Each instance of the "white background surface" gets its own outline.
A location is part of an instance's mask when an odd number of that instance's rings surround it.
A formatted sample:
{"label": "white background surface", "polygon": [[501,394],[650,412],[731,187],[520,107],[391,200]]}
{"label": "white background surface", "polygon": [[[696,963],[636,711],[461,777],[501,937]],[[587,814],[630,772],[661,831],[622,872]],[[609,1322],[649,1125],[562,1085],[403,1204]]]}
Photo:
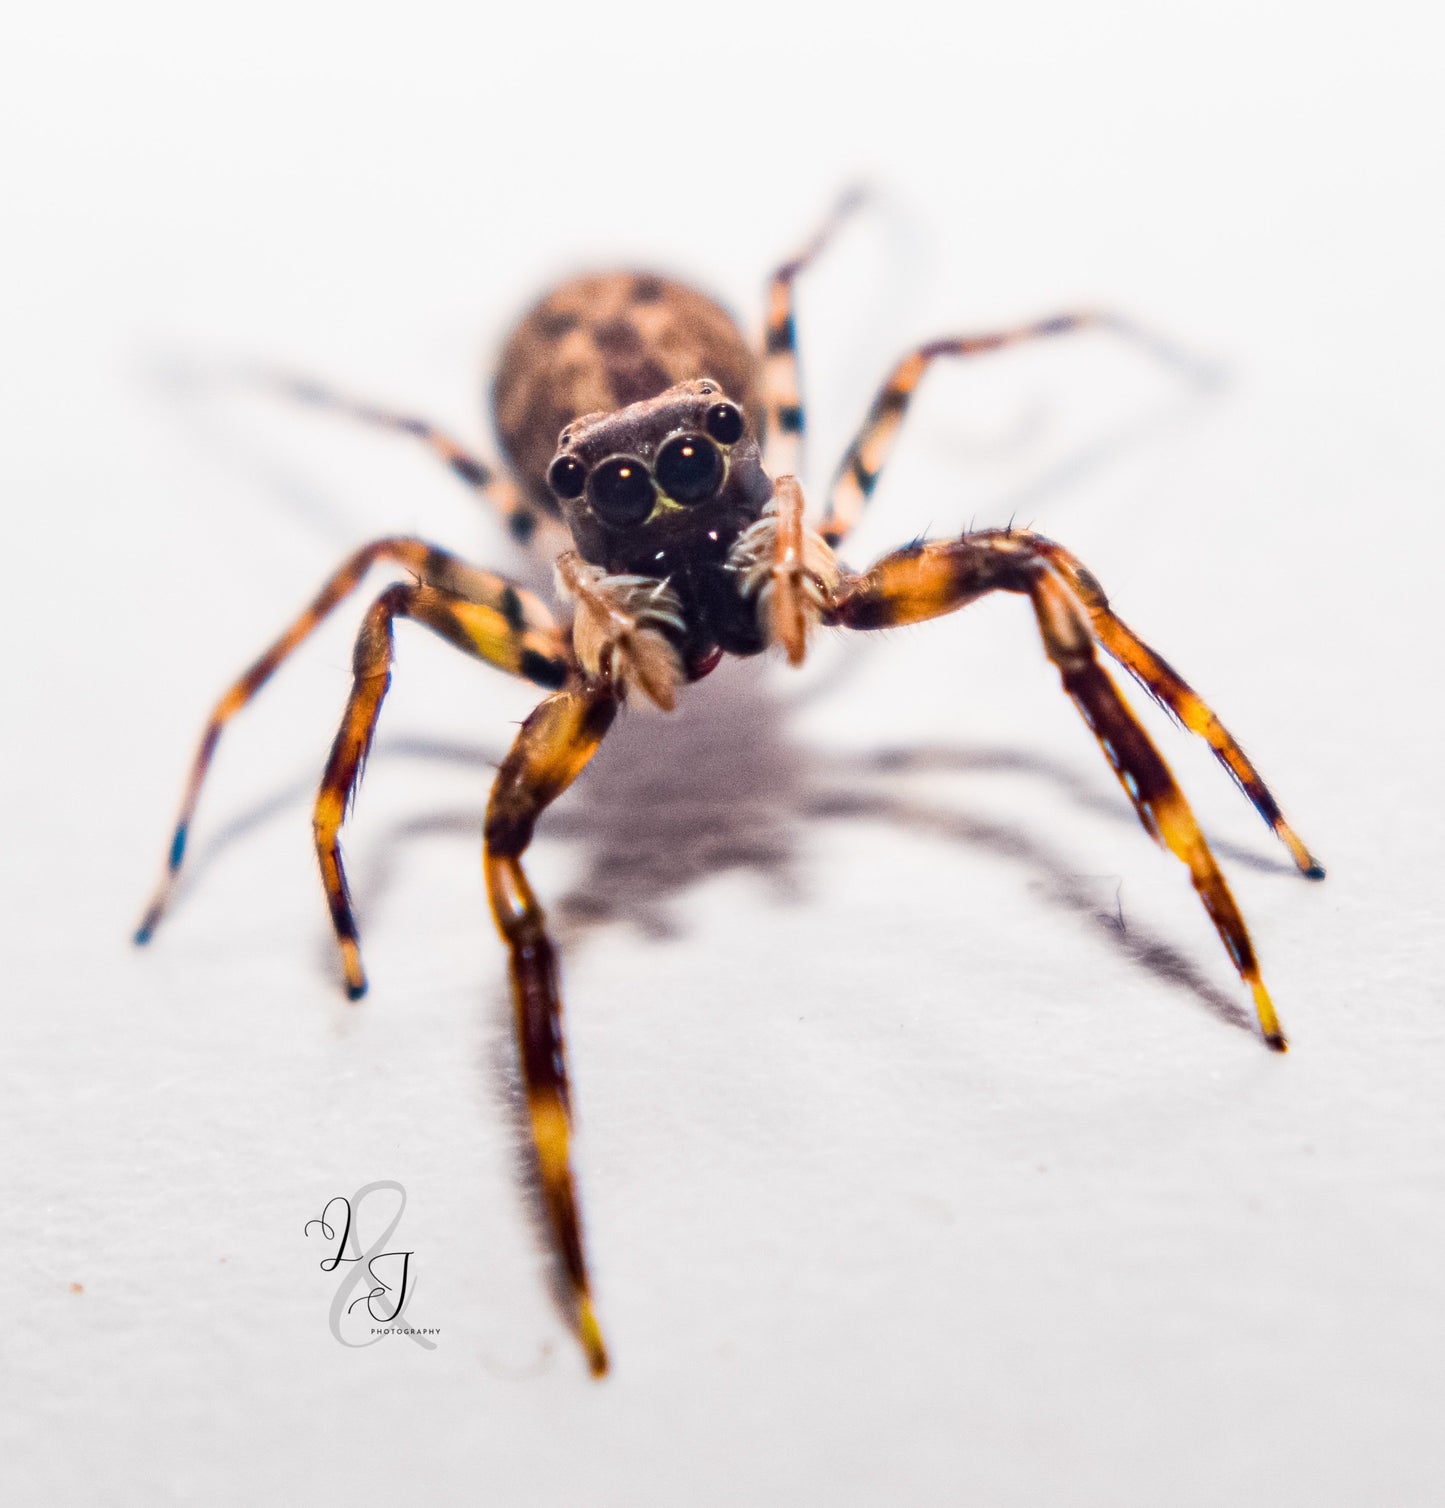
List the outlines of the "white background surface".
{"label": "white background surface", "polygon": [[[22,1503],[512,1503],[1429,1504],[1445,1497],[1438,613],[1442,492],[1440,47],[1423,6],[1042,4],[874,12],[766,7],[289,6],[32,8],[0,61],[4,168],[5,885],[3,1480]],[[686,273],[757,318],[763,276],[860,172],[885,191],[807,284],[801,316],[818,489],[886,364],[908,341],[1093,302],[1128,310],[1225,365],[1229,382],[1206,394],[1102,336],[1012,354],[931,379],[851,561],[927,529],[1030,521],[1088,561],[1125,615],[1218,705],[1332,874],[1308,886],[1202,748],[1145,711],[1228,868],[1295,1050],[1273,1059],[1181,868],[1147,843],[1012,600],[922,629],[827,646],[801,678],[775,663],[725,666],[671,721],[635,712],[544,826],[531,869],[563,941],[584,1212],[615,1375],[595,1386],[547,1293],[547,1249],[529,1214],[502,951],[483,908],[477,842],[489,768],[534,696],[410,631],[347,849],[374,988],[359,1008],[342,1001],[309,840],[309,798],[344,696],[358,601],[232,730],[201,808],[187,885],[149,953],[128,948],[205,708],[353,543],[410,529],[508,570],[521,561],[453,480],[418,451],[207,379],[235,359],[278,360],[482,437],[479,373],[519,303],[567,268],[635,260]],[[439,1347],[340,1348],[326,1328],[334,1284],[301,1229],[329,1197],[385,1177],[405,1184],[417,1323],[440,1326]]]}

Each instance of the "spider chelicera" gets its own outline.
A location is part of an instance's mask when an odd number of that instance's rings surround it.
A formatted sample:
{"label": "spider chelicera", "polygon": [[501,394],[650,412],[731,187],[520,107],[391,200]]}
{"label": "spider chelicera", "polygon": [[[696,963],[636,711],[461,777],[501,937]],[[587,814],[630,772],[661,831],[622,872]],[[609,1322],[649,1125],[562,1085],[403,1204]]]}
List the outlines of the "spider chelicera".
{"label": "spider chelicera", "polygon": [[1149,342],[1133,325],[1098,313],[1070,313],[995,333],[931,341],[905,354],[881,386],[813,525],[795,474],[805,422],[796,362],[794,283],[856,200],[850,196],[805,249],[772,276],[761,354],[711,298],[666,277],[628,272],[581,277],[556,288],[529,311],[507,340],[492,393],[497,428],[511,474],[492,469],[432,425],[295,382],[294,396],[418,438],[498,509],[519,541],[571,538],[554,563],[565,612],[561,622],[534,593],[414,538],[379,538],[346,560],[287,631],[230,687],[213,710],[192,767],[163,877],[135,937],[147,943],[166,908],[204,777],[224,726],[379,561],[401,567],[412,579],[388,586],[369,608],[355,645],[353,686],[315,803],[314,839],[350,998],[367,988],[338,840],[389,684],[395,619],[416,619],[467,654],[547,688],[500,767],[484,817],[485,875],[491,908],[507,947],[521,1063],[544,1200],[574,1306],[573,1321],[594,1374],[605,1373],[608,1359],[592,1303],[569,1155],[570,1113],[555,949],[521,863],[539,815],[582,773],[629,695],[671,711],[680,688],[707,675],[724,655],[755,656],[776,643],[797,666],[819,624],[867,631],[946,615],[995,590],[1028,598],[1048,657],[1151,836],[1181,859],[1242,980],[1251,988],[1263,1038],[1276,1051],[1287,1047],[1242,917],[1179,786],[1097,656],[1100,647],[1214,752],[1310,878],[1323,875],[1234,738],[1176,672],[1116,617],[1095,577],[1064,548],[1028,530],[988,530],[912,543],[855,574],[835,554],[862,512],[891,452],[918,384],[933,362],[1095,327]]}

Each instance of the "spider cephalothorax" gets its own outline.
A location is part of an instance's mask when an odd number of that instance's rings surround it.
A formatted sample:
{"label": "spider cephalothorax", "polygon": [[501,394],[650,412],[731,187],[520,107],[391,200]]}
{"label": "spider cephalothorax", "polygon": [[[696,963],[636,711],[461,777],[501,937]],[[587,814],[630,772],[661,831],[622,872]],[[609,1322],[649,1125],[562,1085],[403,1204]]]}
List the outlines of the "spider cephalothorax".
{"label": "spider cephalothorax", "polygon": [[872,630],[943,617],[996,590],[1028,599],[1048,658],[1150,835],[1182,861],[1240,977],[1251,990],[1264,1039],[1278,1051],[1286,1045],[1242,917],[1180,787],[1098,656],[1111,656],[1188,729],[1203,737],[1309,877],[1323,876],[1238,744],[1190,687],[1115,615],[1096,578],[1064,548],[1030,531],[988,530],[917,542],[883,556],[867,572],[846,572],[833,553],[859,519],[895,443],[917,385],[933,362],[1092,327],[1138,336],[1124,321],[1082,312],[988,334],[931,341],[908,352],[887,377],[841,463],[813,528],[796,473],[805,415],[796,370],[793,281],[825,244],[826,230],[772,277],[762,351],[755,351],[720,305],[685,285],[644,272],[574,278],[535,304],[507,340],[493,393],[498,433],[514,474],[502,477],[425,421],[337,398],[311,384],[292,385],[298,396],[420,438],[502,513],[518,540],[544,540],[543,523],[563,518],[574,541],[554,562],[570,620],[560,624],[544,602],[517,584],[413,538],[380,538],[337,569],[307,610],[217,703],[195,759],[162,880],[136,936],[147,942],[165,909],[203,779],[223,726],[379,561],[403,567],[412,579],[389,586],[371,605],[356,644],[352,690],[315,804],[314,838],[349,995],[359,998],[366,986],[338,838],[342,819],[357,786],[391,674],[394,620],[411,617],[470,655],[551,691],[526,721],[498,771],[485,818],[484,865],[491,910],[507,946],[521,1067],[546,1209],[574,1306],[572,1317],[594,1373],[608,1366],[593,1304],[570,1163],[570,1107],[556,960],[544,918],[521,865],[539,815],[586,767],[630,691],[670,711],[682,686],[708,673],[723,654],[752,655],[775,643],[800,664],[815,626]]}
{"label": "spider cephalothorax", "polygon": [[763,513],[773,489],[763,468],[759,444],[741,408],[710,378],[682,383],[617,412],[585,415],[563,429],[547,478],[582,558],[612,572],[642,572],[665,579],[692,552],[725,556],[728,544]]}

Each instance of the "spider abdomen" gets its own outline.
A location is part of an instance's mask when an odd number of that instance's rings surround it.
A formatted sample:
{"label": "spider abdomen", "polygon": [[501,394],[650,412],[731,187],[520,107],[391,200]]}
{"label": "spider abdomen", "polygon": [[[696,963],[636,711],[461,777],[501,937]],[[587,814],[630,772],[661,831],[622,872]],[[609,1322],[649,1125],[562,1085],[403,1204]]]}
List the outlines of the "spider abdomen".
{"label": "spider abdomen", "polygon": [[661,393],[678,383],[702,377],[713,377],[757,425],[760,408],[760,361],[731,316],[711,298],[680,282],[651,274],[618,272],[578,277],[554,289],[527,312],[506,340],[491,396],[499,439],[532,502],[555,517],[559,508],[545,477],[563,427],[584,414],[615,411]]}

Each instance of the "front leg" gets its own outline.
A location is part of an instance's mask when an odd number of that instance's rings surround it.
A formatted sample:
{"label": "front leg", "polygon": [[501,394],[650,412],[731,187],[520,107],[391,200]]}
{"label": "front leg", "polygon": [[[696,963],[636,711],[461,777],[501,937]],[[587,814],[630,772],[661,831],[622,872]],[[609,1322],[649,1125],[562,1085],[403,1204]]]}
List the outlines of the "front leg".
{"label": "front leg", "polygon": [[1179,723],[1206,741],[1220,762],[1289,851],[1301,873],[1313,880],[1323,879],[1326,871],[1291,827],[1252,761],[1212,710],[1185,680],[1115,615],[1101,586],[1078,560],[1060,546],[1039,538],[1034,541],[1088,609],[1097,641]]}
{"label": "front leg", "polygon": [[1264,1039],[1271,1048],[1284,1052],[1287,1044],[1264,983],[1243,918],[1187,802],[1168,767],[1096,656],[1090,608],[1052,557],[1055,545],[1027,532],[987,531],[953,540],[924,542],[886,556],[867,573],[848,577],[840,584],[824,620],[862,630],[920,622],[949,613],[995,590],[1029,595],[1047,654],[1058,670],[1065,690],[1102,748],[1147,832],[1188,867],[1195,888],[1239,974],[1251,989]]}
{"label": "front leg", "polygon": [[[186,848],[200,793],[225,727],[260,691],[278,669],[361,583],[373,566],[384,561],[402,566],[434,593],[413,592],[400,599],[404,613],[417,604],[429,625],[467,652],[552,690],[564,684],[571,668],[567,647],[544,603],[498,575],[471,567],[450,553],[411,538],[385,537],[361,547],[331,575],[317,596],[274,643],[229,687],[212,711],[193,761],[161,877],[134,938],[138,945],[148,944],[167,908]],[[390,660],[390,610],[374,605],[362,637],[375,653],[359,670],[346,720],[350,723],[357,699],[372,695],[378,675],[383,693]],[[356,764],[348,770],[332,751],[343,806],[355,780],[371,723],[364,718],[356,724]],[[338,916],[336,898],[344,899],[344,884],[338,867],[333,895],[333,916]],[[349,985],[363,986],[358,964],[347,968]]]}
{"label": "front leg", "polygon": [[353,685],[315,803],[312,834],[341,958],[348,997],[358,1000],[367,988],[340,846],[340,827],[356,792],[391,678],[394,621],[405,617],[424,624],[463,652],[554,689],[576,673],[567,656],[566,647],[543,603],[499,578],[437,552],[430,583],[398,583],[387,589],[371,607],[358,636],[353,655]]}
{"label": "front leg", "polygon": [[591,1299],[569,1153],[571,1119],[555,952],[546,930],[545,917],[520,864],[539,814],[570,785],[592,757],[614,719],[619,695],[610,682],[598,681],[567,689],[547,699],[529,716],[499,771],[486,814],[484,863],[490,906],[510,953],[511,986],[524,1081],[545,1206],[576,1306],[575,1322],[593,1374],[600,1376],[607,1370],[607,1356]]}

